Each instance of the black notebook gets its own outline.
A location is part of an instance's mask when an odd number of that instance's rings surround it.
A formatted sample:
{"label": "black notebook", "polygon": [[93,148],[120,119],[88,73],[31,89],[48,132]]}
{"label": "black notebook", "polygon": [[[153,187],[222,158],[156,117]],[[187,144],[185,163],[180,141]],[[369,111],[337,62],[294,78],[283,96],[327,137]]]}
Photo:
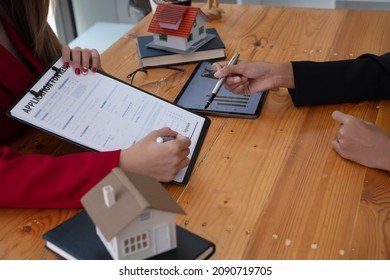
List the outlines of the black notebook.
{"label": "black notebook", "polygon": [[226,57],[225,52],[225,46],[223,42],[217,32],[215,28],[207,28],[207,34],[215,38],[212,39],[195,51],[191,53],[176,53],[165,50],[152,48],[147,46],[149,44],[154,40],[152,35],[147,36],[143,36],[137,37],[137,43],[140,60],[142,67],[148,67],[181,64],[196,62],[207,60],[212,60],[223,59]]}
{"label": "black notebook", "polygon": [[[96,227],[85,210],[81,212],[44,234],[43,237],[46,241],[46,246],[51,250],[60,256],[66,259],[91,260],[110,260],[112,258],[96,233]],[[177,232],[177,248],[155,256],[150,259],[173,260],[181,260],[208,259],[215,253],[215,247],[214,243],[195,234],[179,226],[176,226]]]}

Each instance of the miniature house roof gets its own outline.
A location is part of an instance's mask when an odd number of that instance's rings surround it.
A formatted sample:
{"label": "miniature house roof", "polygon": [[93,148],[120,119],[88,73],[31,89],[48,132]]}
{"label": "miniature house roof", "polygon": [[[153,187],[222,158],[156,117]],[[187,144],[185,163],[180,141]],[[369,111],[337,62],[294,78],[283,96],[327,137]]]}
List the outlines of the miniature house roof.
{"label": "miniature house roof", "polygon": [[[114,168],[107,176],[81,198],[81,202],[88,214],[107,240],[110,240],[146,209],[148,208],[175,213],[185,214],[184,210],[176,203],[162,185],[154,178],[138,174],[125,172],[118,168]],[[103,189],[107,186],[111,186],[114,192],[115,200],[112,206],[107,207],[103,193]]]}
{"label": "miniature house roof", "polygon": [[158,4],[157,8],[154,14],[148,29],[148,32],[162,34],[187,38],[190,34],[193,26],[195,22],[198,15],[202,16],[208,22],[208,18],[199,8],[195,7],[181,5],[169,4]]}

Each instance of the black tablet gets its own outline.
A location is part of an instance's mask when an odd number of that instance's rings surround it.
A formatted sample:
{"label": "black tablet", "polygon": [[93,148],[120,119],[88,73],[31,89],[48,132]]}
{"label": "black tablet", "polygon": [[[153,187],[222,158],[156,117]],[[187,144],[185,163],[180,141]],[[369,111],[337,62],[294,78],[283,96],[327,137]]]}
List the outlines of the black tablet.
{"label": "black tablet", "polygon": [[206,110],[204,108],[210,96],[212,91],[218,80],[214,76],[211,66],[213,62],[211,61],[206,61],[199,63],[189,79],[177,97],[174,102],[183,107],[198,113],[205,114],[233,117],[252,118],[257,118],[261,112],[262,106],[266,97],[266,92],[261,92],[249,95],[241,95],[235,94],[227,90],[222,86],[220,91],[211,104]]}

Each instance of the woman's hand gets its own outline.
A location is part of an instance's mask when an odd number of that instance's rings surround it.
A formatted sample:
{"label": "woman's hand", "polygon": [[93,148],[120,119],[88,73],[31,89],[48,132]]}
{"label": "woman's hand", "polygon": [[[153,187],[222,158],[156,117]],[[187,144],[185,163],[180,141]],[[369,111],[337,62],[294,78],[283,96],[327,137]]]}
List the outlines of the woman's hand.
{"label": "woman's hand", "polygon": [[[152,176],[161,182],[167,182],[172,181],[179,171],[183,168],[189,165],[190,161],[188,157],[190,150],[189,148],[191,143],[190,139],[179,134],[169,128],[163,128],[150,133],[134,145],[126,149],[121,151],[119,167],[126,171]],[[175,138],[164,143],[157,143],[156,140],[160,136],[170,136]]]}
{"label": "woman's hand", "polygon": [[221,78],[227,76],[225,83],[225,88],[233,93],[242,94],[249,94],[271,90],[277,90],[279,87],[294,88],[294,81],[292,65],[291,63],[272,63],[256,61],[241,61],[237,64],[228,66],[226,61],[224,62],[217,62],[212,65],[212,67],[215,72],[214,76],[217,78]]}
{"label": "woman's hand", "polygon": [[71,60],[73,65],[76,75],[83,74],[88,74],[88,71],[96,72],[98,70],[102,70],[100,62],[100,56],[99,52],[95,49],[81,49],[80,47],[76,47],[72,49],[68,46],[63,46],[62,51],[62,56],[65,67],[69,67]]}
{"label": "woman's hand", "polygon": [[334,150],[342,157],[353,161],[368,167],[381,169],[390,171],[390,135],[372,123],[359,119],[355,117],[335,110],[332,115],[333,119],[340,122],[340,126],[332,143]]}

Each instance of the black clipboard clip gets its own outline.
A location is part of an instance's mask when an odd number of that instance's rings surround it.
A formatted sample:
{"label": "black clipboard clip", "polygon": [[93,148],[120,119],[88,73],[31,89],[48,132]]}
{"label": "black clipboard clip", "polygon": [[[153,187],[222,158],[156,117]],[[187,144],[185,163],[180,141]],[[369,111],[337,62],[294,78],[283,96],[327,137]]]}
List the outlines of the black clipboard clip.
{"label": "black clipboard clip", "polygon": [[51,69],[55,71],[55,74],[53,75],[58,76],[61,70],[58,68],[54,66],[52,66]]}
{"label": "black clipboard clip", "polygon": [[[54,75],[52,76],[57,77],[60,75],[61,71],[61,69],[56,67],[54,66],[55,65],[51,66],[51,68],[54,72],[55,71]],[[28,91],[35,96],[37,98],[41,96],[42,94],[42,90],[41,90],[37,92],[33,90]]]}
{"label": "black clipboard clip", "polygon": [[[55,70],[54,76],[59,76],[59,75],[61,71],[62,70],[54,66],[51,66],[51,68],[54,72]],[[37,98],[41,96],[42,94],[41,90],[37,92],[33,90],[28,91]]]}
{"label": "black clipboard clip", "polygon": [[35,96],[33,97],[40,97],[41,96],[41,92],[39,91],[37,92],[33,90],[28,91],[33,95]]}

